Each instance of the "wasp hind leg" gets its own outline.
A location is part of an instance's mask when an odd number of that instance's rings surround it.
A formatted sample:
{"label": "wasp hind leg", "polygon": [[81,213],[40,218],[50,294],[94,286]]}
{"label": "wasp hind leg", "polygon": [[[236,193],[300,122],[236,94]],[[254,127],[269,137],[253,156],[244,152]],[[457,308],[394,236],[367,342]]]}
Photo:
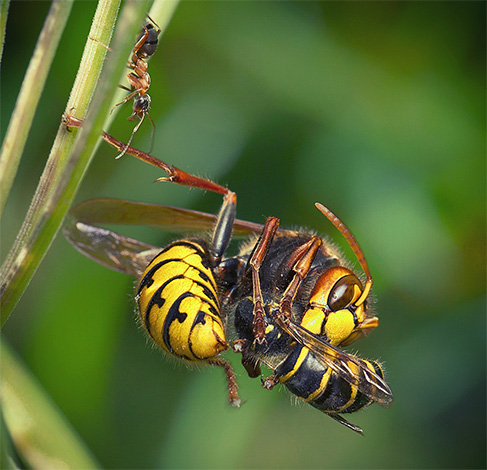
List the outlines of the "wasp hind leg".
{"label": "wasp hind leg", "polygon": [[105,141],[114,147],[120,152],[131,155],[138,159],[163,170],[168,175],[159,178],[155,181],[162,182],[169,182],[185,186],[206,190],[223,195],[223,203],[220,209],[213,232],[211,244],[211,255],[213,264],[216,268],[221,261],[224,253],[230,242],[236,213],[236,208],[237,198],[234,192],[210,180],[205,179],[183,171],[176,167],[168,164],[148,154],[119,141],[107,133],[103,132],[102,136]]}
{"label": "wasp hind leg", "polygon": [[229,394],[229,401],[232,406],[236,407],[240,407],[241,403],[241,400],[238,393],[238,387],[236,379],[235,373],[230,362],[220,357],[216,357],[208,360],[208,364],[216,366],[223,367],[225,371],[227,382]]}

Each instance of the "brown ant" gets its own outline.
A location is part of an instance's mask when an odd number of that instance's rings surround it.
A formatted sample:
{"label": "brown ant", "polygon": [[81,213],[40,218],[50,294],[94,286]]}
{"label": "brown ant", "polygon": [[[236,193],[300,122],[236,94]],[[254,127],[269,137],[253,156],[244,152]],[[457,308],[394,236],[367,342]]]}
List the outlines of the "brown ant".
{"label": "brown ant", "polygon": [[[129,140],[122,152],[116,158],[123,156],[128,148],[135,134],[138,130],[146,115],[152,124],[151,139],[151,146],[153,137],[154,123],[148,112],[151,104],[151,99],[147,92],[150,87],[150,76],[147,71],[148,65],[145,60],[154,54],[158,46],[158,40],[161,29],[154,20],[147,14],[147,18],[151,21],[143,25],[143,29],[133,49],[131,58],[128,63],[128,67],[133,70],[126,76],[132,88],[119,85],[122,88],[130,92],[125,98],[114,106],[112,110],[116,107],[123,104],[134,98],[133,111],[132,115],[128,117],[128,120],[135,120],[137,116],[140,120],[135,127]],[[72,109],[62,117],[62,121],[68,129],[71,127],[81,127],[83,120],[72,116]],[[89,38],[95,41],[100,42],[93,38]],[[108,47],[102,44],[105,47],[110,50]]]}
{"label": "brown ant", "polygon": [[130,144],[135,134],[138,130],[146,115],[152,124],[151,139],[151,144],[153,139],[154,124],[148,112],[151,104],[151,99],[147,92],[150,86],[150,76],[147,71],[148,65],[145,60],[154,54],[158,45],[158,37],[161,31],[160,27],[148,16],[147,16],[151,23],[147,23],[142,27],[144,28],[134,47],[128,66],[132,71],[126,76],[132,88],[120,87],[131,92],[120,102],[113,107],[121,105],[134,98],[133,113],[127,120],[135,120],[137,116],[140,120],[135,127],[129,140],[126,146],[123,150],[116,158],[123,156]]}

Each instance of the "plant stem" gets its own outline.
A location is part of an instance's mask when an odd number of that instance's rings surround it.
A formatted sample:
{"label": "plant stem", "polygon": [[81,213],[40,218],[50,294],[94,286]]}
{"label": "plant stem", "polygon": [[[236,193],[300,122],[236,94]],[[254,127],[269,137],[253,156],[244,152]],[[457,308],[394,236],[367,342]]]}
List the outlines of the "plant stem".
{"label": "plant stem", "polygon": [[0,0],[0,36],[1,40],[0,47],[0,63],[3,56],[3,51],[5,40],[5,34],[8,11],[10,1],[8,0]]}
{"label": "plant stem", "polygon": [[59,0],[54,0],[45,21],[27,70],[0,152],[0,218],[2,214],[16,174],[20,160],[42,91],[63,31],[71,10],[73,1]]}
{"label": "plant stem", "polygon": [[[28,284],[56,234],[80,184],[82,178],[100,142],[100,136],[105,120],[109,114],[114,96],[117,89],[115,85],[125,68],[127,57],[133,45],[133,39],[142,19],[148,10],[149,1],[126,1],[117,29],[112,50],[100,80],[97,80],[106,51],[104,45],[108,45],[119,2],[114,0],[100,0],[80,66],[79,74],[81,78],[76,80],[66,111],[68,113],[72,110],[80,119],[85,117],[82,128],[68,133],[65,124],[61,124],[49,158],[25,220],[13,247],[0,273],[0,329],[4,325]],[[167,24],[175,8],[162,9],[167,18],[156,18],[163,24]],[[156,0],[156,4],[160,2],[174,6],[174,0]],[[88,111],[86,112],[96,84],[96,91]],[[92,61],[84,60],[87,54],[92,54]],[[84,92],[76,87],[86,87]]]}
{"label": "plant stem", "polygon": [[[65,192],[73,194],[84,171],[77,170],[77,181],[72,174],[75,170],[80,159],[81,149],[74,154],[76,143],[87,140],[90,129],[77,135],[68,132],[65,126],[61,124],[52,148],[50,155],[24,222],[0,274],[1,285],[0,292],[1,317],[0,326],[3,325],[21,296],[50,244],[69,205],[69,196]],[[103,46],[88,38],[71,96],[75,96],[67,105],[85,113],[93,94],[107,51]],[[118,11],[119,1],[100,0],[94,18],[90,34],[105,44],[109,43]],[[88,121],[88,128],[93,126]],[[122,60],[120,71],[124,64]],[[87,158],[85,164],[89,163]],[[127,39],[127,49],[129,44]]]}
{"label": "plant stem", "polygon": [[83,442],[46,392],[30,372],[7,345],[5,341],[0,342],[2,378],[2,408],[6,426],[17,451],[30,468],[101,468]]}

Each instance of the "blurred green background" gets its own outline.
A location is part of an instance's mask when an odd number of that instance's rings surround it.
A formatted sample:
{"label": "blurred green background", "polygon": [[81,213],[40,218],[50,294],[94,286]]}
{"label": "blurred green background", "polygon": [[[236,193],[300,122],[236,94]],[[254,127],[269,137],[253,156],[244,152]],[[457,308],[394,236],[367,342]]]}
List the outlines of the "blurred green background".
{"label": "blurred green background", "polygon": [[[328,205],[351,228],[366,254],[375,282],[380,328],[354,348],[364,357],[383,360],[396,401],[389,411],[376,406],[348,417],[366,431],[363,439],[307,405],[293,406],[286,390],[265,391],[258,380],[247,378],[237,356],[228,352],[238,374],[243,406],[238,410],[229,408],[222,370],[185,368],[150,347],[134,320],[133,279],[108,270],[81,256],[59,235],[2,334],[17,351],[105,468],[486,468],[486,380],[485,227],[486,203],[485,103],[485,2],[182,2],[150,63],[152,110],[156,128],[153,154],[183,169],[224,183],[238,193],[238,217],[262,223],[269,214],[279,217],[283,226],[306,226],[331,236],[343,246],[343,240],[313,205],[316,200]],[[51,146],[74,79],[96,4],[88,0],[75,3],[49,77],[1,227],[3,260],[21,224]],[[128,157],[114,161],[115,152],[103,143],[76,200],[107,196],[173,205],[215,212],[222,201],[219,196],[151,182],[160,175],[156,170]],[[49,2],[12,2],[9,13],[1,79],[1,131],[3,136]],[[118,139],[128,140],[134,124],[125,120],[132,110],[127,103],[110,130]],[[145,228],[126,232],[152,243],[165,244],[171,237]],[[139,148],[148,149],[150,128],[145,122],[133,142]]]}

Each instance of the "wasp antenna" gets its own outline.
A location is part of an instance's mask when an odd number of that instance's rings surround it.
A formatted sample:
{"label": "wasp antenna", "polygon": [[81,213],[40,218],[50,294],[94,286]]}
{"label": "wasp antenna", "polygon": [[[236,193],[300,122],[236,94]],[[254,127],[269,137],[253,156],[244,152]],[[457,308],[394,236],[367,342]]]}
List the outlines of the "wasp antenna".
{"label": "wasp antenna", "polygon": [[358,307],[363,304],[370,292],[373,281],[368,265],[363,252],[351,232],[339,218],[330,210],[322,204],[317,202],[315,205],[318,210],[331,222],[344,237],[356,256],[359,263],[366,275],[367,279],[364,289],[360,298],[353,304]]}

